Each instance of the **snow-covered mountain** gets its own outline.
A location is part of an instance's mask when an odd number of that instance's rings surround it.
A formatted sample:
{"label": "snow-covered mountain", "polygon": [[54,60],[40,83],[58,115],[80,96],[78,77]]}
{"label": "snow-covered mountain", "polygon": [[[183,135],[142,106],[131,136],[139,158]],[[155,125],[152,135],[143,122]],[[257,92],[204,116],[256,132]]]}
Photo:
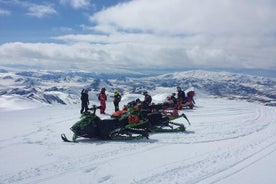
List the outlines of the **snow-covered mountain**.
{"label": "snow-covered mountain", "polygon": [[158,88],[161,87],[171,88],[168,94],[175,92],[175,86],[181,86],[184,90],[192,87],[199,91],[218,97],[223,97],[231,99],[240,99],[258,102],[271,106],[276,106],[276,82],[275,78],[268,78],[225,72],[214,72],[198,70],[184,72],[180,72],[148,77],[138,76],[121,76],[117,74],[100,74],[81,72],[54,72],[46,71],[32,72],[28,71],[14,72],[2,69],[0,71],[0,96],[16,96],[44,103],[74,104],[79,102],[80,92],[82,88],[87,88],[91,89],[90,96],[91,100],[96,99],[98,91],[104,86],[110,94],[115,89],[119,90],[122,94],[134,93],[141,94],[143,90],[147,90],[153,93],[158,93]]}

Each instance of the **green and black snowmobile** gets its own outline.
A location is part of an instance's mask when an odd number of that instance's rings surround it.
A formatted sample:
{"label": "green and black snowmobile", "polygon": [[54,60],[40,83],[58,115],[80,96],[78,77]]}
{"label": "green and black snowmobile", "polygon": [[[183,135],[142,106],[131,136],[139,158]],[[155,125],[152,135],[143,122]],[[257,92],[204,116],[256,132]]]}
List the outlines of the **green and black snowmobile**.
{"label": "green and black snowmobile", "polygon": [[131,126],[124,121],[115,118],[105,119],[100,119],[96,114],[96,109],[100,109],[100,106],[96,107],[95,105],[87,112],[82,114],[79,121],[77,122],[70,128],[74,134],[72,140],[67,139],[66,134],[61,134],[62,140],[68,142],[76,142],[79,137],[94,139],[93,138],[104,140],[130,140],[135,139],[148,138],[148,131],[145,127],[147,126],[139,126],[142,125],[138,123]]}
{"label": "green and black snowmobile", "polygon": [[122,121],[126,123],[127,121],[130,122],[130,119],[133,119],[133,117],[137,117],[139,120],[140,125],[138,126],[145,129],[149,131],[150,132],[182,132],[186,130],[186,126],[182,123],[178,123],[174,122],[173,121],[179,118],[184,118],[189,124],[190,126],[190,123],[188,119],[184,113],[180,115],[178,113],[177,109],[173,110],[166,110],[163,108],[163,104],[151,105],[146,107],[142,105],[138,104],[135,101],[128,103],[124,110],[115,112],[112,116],[113,117]]}

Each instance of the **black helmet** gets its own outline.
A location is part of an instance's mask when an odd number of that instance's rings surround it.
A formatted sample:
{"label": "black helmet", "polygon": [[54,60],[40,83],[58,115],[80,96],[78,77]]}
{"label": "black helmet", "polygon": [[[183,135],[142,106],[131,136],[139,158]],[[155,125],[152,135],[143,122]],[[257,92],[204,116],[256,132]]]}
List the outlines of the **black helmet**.
{"label": "black helmet", "polygon": [[149,93],[147,91],[143,91],[143,95],[145,95]]}
{"label": "black helmet", "polygon": [[177,86],[177,91],[180,91],[181,89],[181,87]]}

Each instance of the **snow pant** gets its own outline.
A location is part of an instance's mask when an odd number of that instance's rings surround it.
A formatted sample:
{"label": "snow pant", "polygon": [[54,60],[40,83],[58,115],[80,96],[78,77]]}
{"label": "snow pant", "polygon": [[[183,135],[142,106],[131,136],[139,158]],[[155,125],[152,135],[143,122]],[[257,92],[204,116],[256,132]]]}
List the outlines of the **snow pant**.
{"label": "snow pant", "polygon": [[80,112],[82,115],[83,112],[87,112],[88,110],[88,103],[86,102],[82,102],[81,104],[81,108]]}
{"label": "snow pant", "polygon": [[184,100],[183,99],[179,99],[177,105],[177,109],[180,110],[182,109]]}
{"label": "snow pant", "polygon": [[101,109],[100,110],[100,114],[105,114],[106,104],[106,102],[104,101],[100,101]]}
{"label": "snow pant", "polygon": [[119,111],[119,102],[115,102],[114,100],[113,104],[114,102],[115,112],[118,111]]}

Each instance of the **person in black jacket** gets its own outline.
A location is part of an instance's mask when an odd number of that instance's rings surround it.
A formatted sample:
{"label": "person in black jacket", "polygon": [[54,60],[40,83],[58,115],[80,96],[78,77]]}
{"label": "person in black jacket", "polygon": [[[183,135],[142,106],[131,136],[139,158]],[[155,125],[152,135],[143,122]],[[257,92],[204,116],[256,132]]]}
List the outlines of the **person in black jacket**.
{"label": "person in black jacket", "polygon": [[121,100],[121,96],[117,90],[115,90],[114,93],[114,100],[113,101],[115,109],[115,112],[119,110],[119,103]]}
{"label": "person in black jacket", "polygon": [[177,93],[178,91],[177,96],[177,100],[182,102],[183,103],[185,99],[185,93],[178,85],[177,89]]}
{"label": "person in black jacket", "polygon": [[152,97],[149,95],[147,91],[144,91],[143,93],[144,97],[144,101],[143,102],[142,101],[143,105],[149,106],[150,105],[152,101]]}
{"label": "person in black jacket", "polygon": [[83,89],[81,92],[81,108],[80,113],[82,114],[83,112],[87,112],[88,110],[89,100],[88,91],[87,89]]}

